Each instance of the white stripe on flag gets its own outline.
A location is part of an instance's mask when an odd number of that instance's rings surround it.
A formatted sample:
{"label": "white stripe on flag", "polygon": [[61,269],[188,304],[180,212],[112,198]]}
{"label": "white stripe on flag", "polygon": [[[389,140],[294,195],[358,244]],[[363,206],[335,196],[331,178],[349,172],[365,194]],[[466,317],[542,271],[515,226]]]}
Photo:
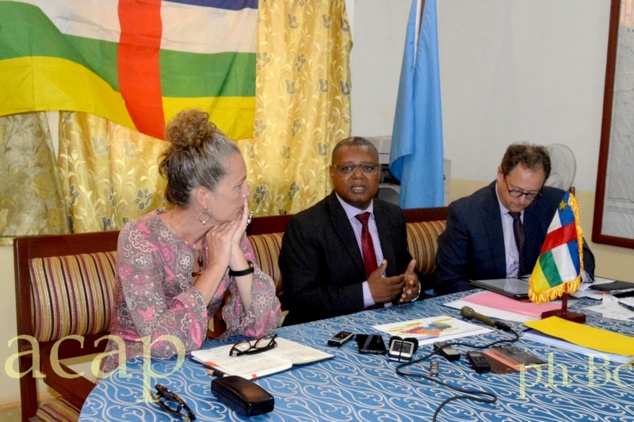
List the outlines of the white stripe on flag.
{"label": "white stripe on flag", "polygon": [[161,13],[163,24],[163,39],[161,48],[171,50],[206,54],[224,52],[241,52],[256,53],[258,10],[249,8],[237,11],[167,2],[163,2]]}
{"label": "white stripe on flag", "polygon": [[558,212],[555,212],[555,214],[549,226],[547,233],[550,233],[562,227],[561,221]]}
{"label": "white stripe on flag", "polygon": [[[249,8],[237,11],[168,2],[161,2],[161,15],[163,26],[163,39],[161,48],[178,51],[206,54],[225,52],[256,52],[258,10]],[[119,0],[21,0],[21,2],[34,5],[40,8],[63,34],[119,43],[121,30],[118,13]]]}
{"label": "white stripe on flag", "polygon": [[574,266],[570,251],[567,244],[563,244],[551,250],[552,254],[558,270],[560,278],[564,282],[570,281],[576,278],[578,274]]}
{"label": "white stripe on flag", "polygon": [[58,29],[64,34],[119,43],[121,31],[118,14],[118,0],[32,0],[22,2],[36,5],[44,12]]}

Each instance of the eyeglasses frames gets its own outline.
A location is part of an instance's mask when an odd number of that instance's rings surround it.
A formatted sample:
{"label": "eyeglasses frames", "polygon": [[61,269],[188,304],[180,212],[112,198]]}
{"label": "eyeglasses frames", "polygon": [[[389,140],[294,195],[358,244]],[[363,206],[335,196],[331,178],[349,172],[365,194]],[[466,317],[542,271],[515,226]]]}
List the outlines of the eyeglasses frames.
{"label": "eyeglasses frames", "polygon": [[275,339],[277,337],[277,333],[273,335],[259,338],[252,343],[248,341],[244,340],[234,344],[230,350],[229,355],[233,357],[250,354],[254,354],[261,353],[274,348],[277,346]]}
{"label": "eyeglasses frames", "polygon": [[379,168],[379,164],[371,163],[363,163],[359,164],[345,164],[338,166],[333,164],[333,166],[338,172],[342,176],[353,174],[358,167],[364,175],[372,175],[376,174]]}
{"label": "eyeglasses frames", "polygon": [[[180,417],[182,421],[189,422],[197,419],[196,417],[187,404],[175,393],[170,390],[162,384],[156,384],[155,387],[158,394],[154,394],[150,391],[153,398],[162,409],[171,414]],[[182,413],[183,411],[187,413]]]}
{"label": "eyeglasses frames", "polygon": [[525,196],[527,200],[532,201],[534,201],[538,199],[542,196],[542,192],[534,193],[525,192],[523,191],[514,189],[510,189],[508,183],[505,176],[504,178],[507,189],[510,196],[514,198],[520,198],[521,196]]}

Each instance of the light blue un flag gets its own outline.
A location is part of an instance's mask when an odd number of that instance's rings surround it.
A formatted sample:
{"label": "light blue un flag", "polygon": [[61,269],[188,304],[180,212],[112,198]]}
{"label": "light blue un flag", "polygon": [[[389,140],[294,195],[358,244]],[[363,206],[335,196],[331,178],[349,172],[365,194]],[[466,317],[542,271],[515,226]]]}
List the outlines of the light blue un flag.
{"label": "light blue un flag", "polygon": [[[390,172],[401,182],[400,197],[400,207],[405,208],[444,206],[443,169],[443,140],[437,30],[436,0],[413,0],[409,18],[392,137],[390,160]],[[424,4],[424,12],[420,12]]]}

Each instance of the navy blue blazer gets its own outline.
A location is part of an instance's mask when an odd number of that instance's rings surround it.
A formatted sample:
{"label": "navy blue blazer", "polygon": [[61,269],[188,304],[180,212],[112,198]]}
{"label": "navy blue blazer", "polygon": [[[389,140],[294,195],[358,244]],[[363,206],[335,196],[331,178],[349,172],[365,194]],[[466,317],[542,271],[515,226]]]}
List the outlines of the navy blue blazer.
{"label": "navy blue blazer", "polygon": [[[447,227],[438,240],[434,289],[436,294],[440,295],[472,289],[468,280],[506,278],[506,255],[504,245],[502,222],[498,200],[496,194],[496,181],[469,196],[451,203],[448,208]],[[563,190],[544,186],[542,197],[527,207],[524,211],[525,246],[524,257],[526,268],[533,268],[537,261],[540,251],[556,209],[564,194]],[[586,272],[593,278],[595,266],[594,256],[584,241],[584,264]]]}
{"label": "navy blue blazer", "polygon": [[[366,279],[362,255],[350,223],[344,210],[334,192],[312,207],[299,213],[291,219],[284,233],[279,260],[283,288],[282,303],[289,312],[283,324],[288,325],[347,314],[363,310],[364,306],[362,284]],[[397,206],[378,199],[373,199],[373,208],[383,254],[388,263],[385,275],[392,276],[404,273],[408,264],[412,258],[408,250],[405,220],[401,209]]]}

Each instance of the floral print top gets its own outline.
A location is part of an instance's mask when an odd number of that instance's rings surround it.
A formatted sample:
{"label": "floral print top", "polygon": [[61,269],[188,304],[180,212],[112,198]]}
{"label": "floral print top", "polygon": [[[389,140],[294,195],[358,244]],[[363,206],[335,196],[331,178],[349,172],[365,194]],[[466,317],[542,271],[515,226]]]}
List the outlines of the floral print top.
{"label": "floral print top", "polygon": [[119,234],[117,257],[117,275],[118,283],[116,313],[112,321],[111,337],[105,352],[120,351],[108,355],[102,360],[101,368],[104,373],[112,371],[120,364],[121,347],[125,347],[125,360],[149,354],[154,358],[169,358],[199,349],[205,340],[209,321],[222,305],[225,294],[229,290],[230,298],[221,311],[228,328],[222,337],[241,334],[254,338],[269,334],[277,327],[281,317],[280,305],[272,279],[261,271],[255,261],[254,253],[245,235],[240,243],[245,254],[245,258],[253,263],[255,269],[252,285],[252,307],[245,311],[235,280],[226,273],[209,304],[204,303],[203,297],[192,285],[192,272],[197,252],[195,246],[180,239],[157,217],[167,211],[156,210],[126,224]]}

